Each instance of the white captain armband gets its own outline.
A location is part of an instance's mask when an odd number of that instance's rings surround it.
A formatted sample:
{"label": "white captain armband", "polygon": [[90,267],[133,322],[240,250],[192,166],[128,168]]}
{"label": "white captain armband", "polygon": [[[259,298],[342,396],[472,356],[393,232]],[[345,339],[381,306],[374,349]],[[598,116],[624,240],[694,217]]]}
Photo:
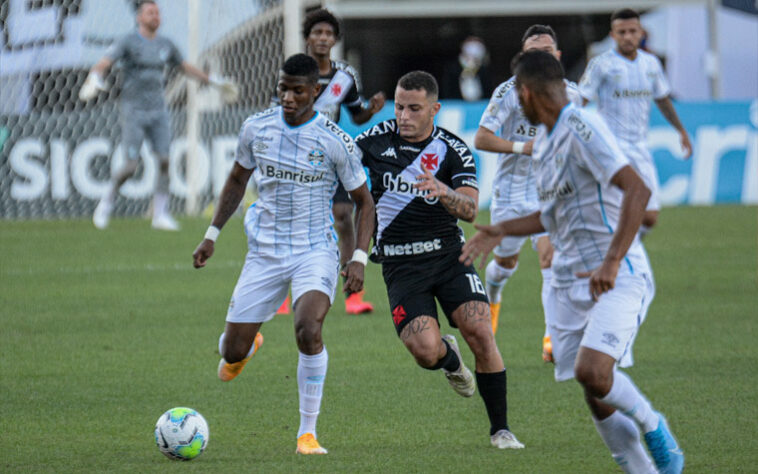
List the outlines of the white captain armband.
{"label": "white captain armband", "polygon": [[366,252],[360,249],[355,249],[351,259],[350,262],[357,262],[362,264],[366,266],[368,262],[368,256]]}
{"label": "white captain armband", "polygon": [[216,241],[220,233],[220,229],[212,225],[210,226],[209,226],[205,234],[204,239],[210,240],[214,242]]}

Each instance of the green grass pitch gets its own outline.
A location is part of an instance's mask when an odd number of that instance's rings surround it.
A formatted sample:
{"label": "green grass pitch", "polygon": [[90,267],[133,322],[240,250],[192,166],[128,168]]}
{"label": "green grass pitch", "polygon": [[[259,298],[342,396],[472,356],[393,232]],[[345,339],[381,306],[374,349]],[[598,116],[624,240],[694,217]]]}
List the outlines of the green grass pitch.
{"label": "green grass pitch", "polygon": [[[369,265],[367,298],[378,306],[373,315],[346,316],[341,295],[326,319],[324,337],[330,360],[318,432],[328,456],[306,457],[294,455],[298,415],[296,376],[297,355],[290,316],[279,316],[263,326],[265,345],[236,381],[225,384],[216,379],[217,345],[229,299],[247,248],[240,219],[234,218],[223,231],[208,268],[193,270],[190,256],[208,224],[206,219],[184,220],[182,233],[151,232],[147,220],[115,219],[106,231],[96,231],[89,220],[0,222],[0,435],[2,472],[421,472],[606,473],[617,469],[594,428],[576,382],[554,383],[551,368],[539,358],[543,321],[539,296],[540,278],[533,250],[524,247],[520,269],[506,287],[497,341],[508,367],[510,424],[527,449],[501,452],[489,446],[487,419],[479,396],[464,400],[450,389],[442,374],[418,369],[395,335],[378,266]],[[708,208],[672,208],[663,210],[659,225],[646,241],[657,281],[657,296],[635,346],[636,366],[628,371],[654,405],[666,414],[685,451],[687,472],[745,472],[758,470],[758,376],[758,287],[756,281],[756,207],[725,206]],[[205,416],[212,432],[207,452],[191,463],[172,462],[159,453],[153,438],[153,424],[164,411],[174,406],[192,406]],[[474,364],[470,350],[462,346],[465,361]]]}

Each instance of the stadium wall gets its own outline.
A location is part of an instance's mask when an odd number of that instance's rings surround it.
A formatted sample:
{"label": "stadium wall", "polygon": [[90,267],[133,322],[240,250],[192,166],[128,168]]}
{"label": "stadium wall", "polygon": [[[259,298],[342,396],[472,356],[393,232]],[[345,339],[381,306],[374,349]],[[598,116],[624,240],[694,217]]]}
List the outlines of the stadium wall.
{"label": "stadium wall", "polygon": [[[85,217],[91,214],[99,198],[106,190],[110,174],[123,163],[124,157],[118,135],[112,131],[118,128],[116,107],[104,104],[114,110],[36,113],[27,115],[0,115],[0,219]],[[654,107],[648,141],[660,176],[663,205],[710,205],[722,203],[758,204],[758,100],[750,102],[719,102],[677,103],[677,109],[692,138],[695,151],[691,160],[680,159],[678,136]],[[201,205],[207,204],[219,194],[234,159],[238,128],[247,114],[237,109],[234,117],[209,112],[202,115],[200,129]],[[147,210],[156,171],[156,162],[147,146],[143,146],[141,171],[122,188],[115,212],[119,215],[139,215]],[[444,103],[437,122],[471,144],[486,102],[469,103],[449,101]],[[187,190],[185,157],[187,141],[181,126],[185,122],[180,108],[173,114],[174,134],[170,155],[171,190],[174,209],[182,209]],[[480,206],[488,209],[495,168],[495,155],[488,153],[477,153],[481,188]],[[371,123],[393,117],[393,105],[389,102]],[[341,124],[353,137],[368,126],[357,127],[345,119]]]}

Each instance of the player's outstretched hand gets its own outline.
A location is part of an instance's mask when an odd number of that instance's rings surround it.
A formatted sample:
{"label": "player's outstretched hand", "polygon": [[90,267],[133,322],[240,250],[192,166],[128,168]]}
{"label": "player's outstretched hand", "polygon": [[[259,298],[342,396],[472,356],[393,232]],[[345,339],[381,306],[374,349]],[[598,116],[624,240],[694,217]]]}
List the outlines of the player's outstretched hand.
{"label": "player's outstretched hand", "polygon": [[589,285],[590,295],[594,301],[598,301],[599,297],[604,293],[609,291],[615,287],[615,281],[618,271],[620,262],[604,260],[602,265],[598,268],[592,271],[575,273],[578,278],[590,278]]}
{"label": "player's outstretched hand", "polygon": [[341,273],[346,279],[343,289],[346,293],[352,293],[361,291],[363,289],[365,274],[365,267],[362,263],[355,261],[350,261],[345,266]]}
{"label": "player's outstretched hand", "polygon": [[474,236],[464,244],[459,261],[467,265],[471,265],[481,256],[480,268],[483,269],[487,262],[487,258],[489,254],[502,239],[504,236],[497,226],[489,225],[483,225],[475,224],[477,232]]}
{"label": "player's outstretched hand", "polygon": [[440,198],[446,195],[449,188],[443,183],[435,178],[435,177],[428,168],[422,164],[421,166],[424,174],[416,176],[417,182],[414,187],[421,191],[429,191],[424,197],[427,198]]}
{"label": "player's outstretched hand", "polygon": [[371,113],[373,115],[379,112],[384,107],[385,103],[385,97],[384,93],[380,91],[373,95],[369,100],[369,110]]}
{"label": "player's outstretched hand", "polygon": [[204,239],[196,248],[193,254],[193,266],[196,268],[201,268],[205,266],[209,257],[210,259],[214,252],[214,242],[209,239]]}

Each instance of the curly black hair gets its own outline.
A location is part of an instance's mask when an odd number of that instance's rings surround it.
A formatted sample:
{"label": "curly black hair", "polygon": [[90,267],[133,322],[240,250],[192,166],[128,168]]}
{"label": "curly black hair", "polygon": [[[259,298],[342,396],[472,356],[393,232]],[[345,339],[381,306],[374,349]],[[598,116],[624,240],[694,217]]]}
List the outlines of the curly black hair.
{"label": "curly black hair", "polygon": [[330,24],[333,28],[336,39],[340,39],[340,22],[331,12],[326,9],[321,8],[309,12],[304,19],[302,32],[304,39],[307,39],[310,34],[311,30],[315,24],[323,22]]}

